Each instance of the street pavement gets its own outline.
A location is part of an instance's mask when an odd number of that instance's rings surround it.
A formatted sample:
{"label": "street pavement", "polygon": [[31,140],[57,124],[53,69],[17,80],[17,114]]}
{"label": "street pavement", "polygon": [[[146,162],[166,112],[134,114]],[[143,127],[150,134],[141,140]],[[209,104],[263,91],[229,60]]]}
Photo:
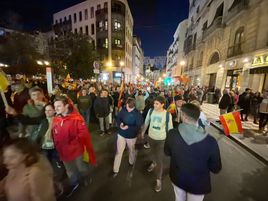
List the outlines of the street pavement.
{"label": "street pavement", "polygon": [[[258,124],[254,124],[251,116],[248,117],[249,121],[243,121],[242,124],[243,130],[243,134],[231,134],[230,138],[245,148],[257,157],[259,158],[267,164],[268,164],[268,138],[267,136],[263,136],[263,133],[258,133]],[[222,127],[218,121],[220,113],[219,111],[218,104],[212,104],[204,103],[202,106],[202,110],[206,115],[211,124],[217,128],[223,131]],[[267,125],[264,132],[268,132],[267,129]]]}
{"label": "street pavement", "polygon": [[[163,186],[162,191],[158,193],[154,192],[153,188],[155,184],[155,178],[154,173],[148,173],[146,169],[150,161],[149,158],[150,150],[142,149],[138,151],[137,159],[133,168],[128,165],[127,154],[126,152],[123,157],[119,174],[116,178],[112,178],[112,168],[115,150],[115,146],[116,134],[108,135],[103,137],[99,136],[96,125],[90,125],[92,139],[97,155],[98,166],[92,169],[92,175],[93,181],[88,187],[81,187],[75,192],[71,198],[62,198],[61,201],[140,201],[144,200],[155,201],[175,201],[173,189],[168,174],[168,157],[166,160],[166,166],[163,181]],[[268,185],[268,167],[254,157],[234,142],[225,136],[219,133],[217,129],[210,127],[207,131],[216,138],[219,144],[222,158],[222,162],[223,170],[217,175],[212,175],[212,193],[205,197],[204,201],[267,201],[268,195],[267,187]]]}

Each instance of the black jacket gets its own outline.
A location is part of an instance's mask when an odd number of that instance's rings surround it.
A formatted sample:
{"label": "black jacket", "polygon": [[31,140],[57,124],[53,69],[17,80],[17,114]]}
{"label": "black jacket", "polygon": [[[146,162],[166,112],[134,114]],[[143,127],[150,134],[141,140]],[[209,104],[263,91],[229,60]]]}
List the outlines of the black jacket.
{"label": "black jacket", "polygon": [[107,117],[109,115],[110,111],[110,102],[108,97],[97,97],[94,103],[94,107],[95,113],[97,117]]}
{"label": "black jacket", "polygon": [[229,94],[224,94],[221,99],[219,103],[219,108],[222,109],[226,109],[230,106],[231,102],[231,98]]}
{"label": "black jacket", "polygon": [[210,171],[214,173],[218,173],[221,169],[221,161],[219,148],[216,140],[212,136],[208,135],[201,141],[193,144],[189,145],[185,142],[178,130],[172,129],[168,133],[165,143],[165,147],[164,148],[165,154],[171,157],[170,170],[170,176],[171,180],[175,185],[189,193],[194,194],[206,194],[211,192]]}

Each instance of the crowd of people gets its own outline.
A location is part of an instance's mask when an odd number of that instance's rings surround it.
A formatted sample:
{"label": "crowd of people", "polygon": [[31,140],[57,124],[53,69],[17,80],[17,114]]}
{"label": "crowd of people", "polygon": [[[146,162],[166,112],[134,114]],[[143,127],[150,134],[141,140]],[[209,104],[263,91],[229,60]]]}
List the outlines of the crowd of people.
{"label": "crowd of people", "polygon": [[[1,170],[0,194],[4,194],[8,200],[38,200],[43,201],[56,200],[56,196],[63,193],[69,198],[80,185],[87,186],[92,182],[92,175],[90,175],[90,166],[96,165],[97,161],[90,135],[91,124],[98,124],[100,129],[99,136],[109,135],[113,134],[117,135],[116,142],[116,151],[113,165],[111,165],[112,175],[115,179],[119,173],[122,156],[127,145],[129,152],[129,165],[133,166],[136,161],[135,145],[138,138],[142,139],[144,148],[150,149],[151,162],[146,171],[151,172],[155,169],[156,176],[155,191],[160,192],[162,188],[163,165],[164,157],[169,156],[171,160],[170,169],[170,177],[173,184],[176,197],[176,201],[185,200],[203,200],[205,194],[210,193],[211,189],[209,171],[216,173],[221,170],[221,162],[219,149],[216,140],[207,133],[206,128],[209,124],[200,107],[205,99],[208,89],[197,86],[189,88],[184,86],[171,87],[164,89],[131,84],[122,86],[110,84],[94,83],[79,80],[73,83],[66,83],[56,80],[53,94],[48,94],[44,83],[33,82],[25,83],[20,79],[11,84],[5,94],[9,105],[7,108],[0,100],[1,108],[1,145],[3,154],[0,158]],[[66,173],[68,181],[61,190],[61,182],[51,167],[62,168]],[[11,192],[9,187],[16,184],[17,193]],[[111,127],[117,127],[116,133],[112,133]],[[18,174],[24,170],[26,174]],[[45,177],[41,180],[37,179]]]}

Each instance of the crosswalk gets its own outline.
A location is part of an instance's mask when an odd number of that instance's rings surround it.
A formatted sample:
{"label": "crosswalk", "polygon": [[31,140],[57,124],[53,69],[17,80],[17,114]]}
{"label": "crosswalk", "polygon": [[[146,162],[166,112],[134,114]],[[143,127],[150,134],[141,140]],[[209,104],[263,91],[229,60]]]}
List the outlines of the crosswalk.
{"label": "crosswalk", "polygon": [[[214,121],[219,119],[220,111],[219,107],[218,109],[218,104],[213,104],[203,103],[201,107],[202,111],[206,114],[207,119],[211,121]],[[242,122],[242,125],[243,129],[252,130],[258,130],[258,125],[253,123],[253,119],[250,117],[249,116],[249,121],[246,121]]]}

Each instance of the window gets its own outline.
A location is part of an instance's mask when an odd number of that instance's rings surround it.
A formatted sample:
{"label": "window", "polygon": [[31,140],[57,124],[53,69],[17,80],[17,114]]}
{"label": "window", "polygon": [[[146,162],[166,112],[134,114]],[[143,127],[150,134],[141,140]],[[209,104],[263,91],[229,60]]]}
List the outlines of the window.
{"label": "window", "polygon": [[105,42],[104,47],[108,49],[108,38],[105,38]]}
{"label": "window", "polygon": [[81,26],[80,28],[80,34],[84,33],[83,32],[83,28]]}
{"label": "window", "polygon": [[97,10],[100,10],[101,9],[101,5],[99,3],[97,6]]}
{"label": "window", "polygon": [[220,58],[219,53],[218,52],[214,52],[211,57],[210,62],[209,60],[209,65],[215,64],[215,63],[219,62]]}
{"label": "window", "polygon": [[208,25],[208,21],[206,21],[203,25],[203,31],[206,30]]}
{"label": "window", "polygon": [[198,6],[196,12],[198,15],[200,8],[200,6]]}
{"label": "window", "polygon": [[77,17],[75,12],[74,14],[74,23],[78,22],[77,21]]}
{"label": "window", "polygon": [[67,20],[65,16],[64,18],[64,22],[68,21]]}
{"label": "window", "polygon": [[60,18],[60,25],[62,22],[62,18]]}
{"label": "window", "polygon": [[55,24],[58,24],[58,20],[55,20]]}
{"label": "window", "polygon": [[95,31],[94,24],[91,24],[91,33],[93,36]]}
{"label": "window", "polygon": [[94,7],[91,7],[91,18],[94,18]]}
{"label": "window", "polygon": [[119,46],[120,44],[121,46],[121,40],[119,39],[115,39],[115,45]]}
{"label": "window", "polygon": [[104,4],[104,8],[108,8],[108,3],[106,1]]}
{"label": "window", "polygon": [[82,21],[82,11],[80,11],[79,14],[79,21]]}
{"label": "window", "polygon": [[77,34],[77,28],[75,28],[74,31],[75,34]]}
{"label": "window", "polygon": [[241,27],[236,31],[235,36],[234,45],[238,45],[242,43],[244,40],[244,27]]}
{"label": "window", "polygon": [[69,15],[69,21],[71,21],[71,15]]}
{"label": "window", "polygon": [[89,35],[89,31],[88,26],[85,26],[85,29],[86,35]]}
{"label": "window", "polygon": [[85,19],[86,20],[88,20],[88,9],[85,9],[84,13]]}
{"label": "window", "polygon": [[98,27],[101,28],[103,27],[103,22],[101,20],[98,24]]}
{"label": "window", "polygon": [[108,30],[108,21],[106,19],[105,24],[105,30]]}
{"label": "window", "polygon": [[121,23],[116,21],[114,23],[114,30],[121,30]]}

